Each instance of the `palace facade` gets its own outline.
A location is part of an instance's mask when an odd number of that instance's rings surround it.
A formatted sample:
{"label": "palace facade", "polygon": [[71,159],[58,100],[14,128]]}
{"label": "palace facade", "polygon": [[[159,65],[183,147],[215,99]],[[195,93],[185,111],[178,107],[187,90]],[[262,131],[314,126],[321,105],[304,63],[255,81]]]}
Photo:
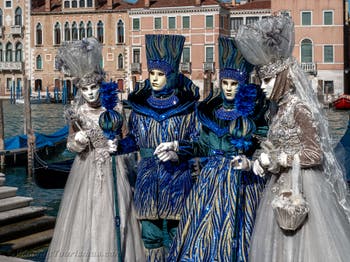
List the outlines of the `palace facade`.
{"label": "palace facade", "polygon": [[180,34],[186,37],[180,69],[185,74],[200,87],[201,97],[204,98],[209,92],[211,87],[218,87],[218,49],[217,40],[220,35],[235,36],[240,25],[250,23],[272,14],[284,12],[290,15],[295,22],[296,40],[294,55],[309,74],[320,95],[324,95],[328,98],[342,92],[344,88],[344,0],[328,1],[324,0],[292,1],[265,0],[245,1],[187,0],[160,1],[139,0],[135,5],[119,0],[36,0],[28,1],[20,0],[0,1],[0,6],[1,41],[0,46],[0,96],[9,96],[13,85],[17,89],[23,85],[24,76],[29,79],[33,91],[48,89],[51,93],[56,86],[62,91],[63,83],[67,86],[69,94],[73,92],[73,80],[57,70],[55,63],[56,52],[63,42],[77,40],[91,36],[96,37],[103,46],[103,59],[102,64],[106,72],[107,79],[117,81],[124,99],[132,91],[135,83],[148,77],[145,49],[145,34]]}

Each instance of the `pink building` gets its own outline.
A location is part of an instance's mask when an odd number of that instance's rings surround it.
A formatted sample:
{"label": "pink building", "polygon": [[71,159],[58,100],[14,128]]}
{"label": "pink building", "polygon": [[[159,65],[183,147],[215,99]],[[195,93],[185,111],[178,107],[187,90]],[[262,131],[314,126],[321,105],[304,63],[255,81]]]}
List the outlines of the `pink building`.
{"label": "pink building", "polygon": [[328,101],[332,100],[334,96],[344,93],[344,11],[344,0],[336,0],[332,1],[326,0],[313,0],[303,1],[293,0],[289,1],[271,0],[271,8],[273,13],[279,13],[284,12],[288,14],[292,17],[295,24],[295,44],[294,55],[299,61],[304,69],[310,73],[314,88],[318,90],[318,95],[324,95],[324,99]]}
{"label": "pink building", "polygon": [[128,52],[130,59],[130,66],[127,71],[131,89],[134,82],[144,79],[148,77],[145,49],[145,34],[180,34],[186,37],[180,69],[184,73],[196,83],[201,89],[201,97],[205,97],[208,94],[210,85],[208,82],[215,76],[217,64],[217,39],[220,34],[230,34],[227,28],[228,20],[228,12],[217,3],[219,2],[212,0],[192,0],[156,1],[140,0],[137,4],[128,10],[130,27],[129,34],[129,42],[130,44]]}

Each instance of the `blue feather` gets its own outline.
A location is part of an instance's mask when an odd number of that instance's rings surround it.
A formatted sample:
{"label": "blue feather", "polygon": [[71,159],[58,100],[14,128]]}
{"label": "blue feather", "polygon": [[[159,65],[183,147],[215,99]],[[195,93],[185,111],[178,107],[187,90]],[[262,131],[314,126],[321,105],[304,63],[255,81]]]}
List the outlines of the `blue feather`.
{"label": "blue feather", "polygon": [[108,110],[113,110],[117,103],[118,99],[117,92],[118,94],[118,84],[115,82],[109,81],[111,82],[102,82],[100,89],[101,98],[101,102],[102,106],[106,108]]}

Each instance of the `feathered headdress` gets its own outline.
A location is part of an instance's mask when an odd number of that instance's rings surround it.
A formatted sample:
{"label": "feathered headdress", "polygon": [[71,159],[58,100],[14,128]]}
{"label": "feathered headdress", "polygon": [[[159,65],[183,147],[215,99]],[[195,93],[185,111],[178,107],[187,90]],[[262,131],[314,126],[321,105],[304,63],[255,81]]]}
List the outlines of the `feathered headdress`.
{"label": "feathered headdress", "polygon": [[286,15],[282,15],[278,16],[271,16],[251,24],[241,26],[235,39],[238,47],[241,51],[244,57],[252,64],[258,66],[260,78],[272,77],[287,68],[289,63],[288,58],[291,57],[294,46],[294,24],[291,18]]}
{"label": "feathered headdress", "polygon": [[241,83],[245,83],[248,78],[250,73],[253,69],[253,65],[250,64],[243,56],[234,43],[234,39],[226,37],[219,37],[219,52],[220,74],[220,79],[228,78],[237,80]]}
{"label": "feathered headdress", "polygon": [[146,35],[146,51],[148,71],[155,69],[163,71],[167,76],[172,73],[177,73],[179,69],[179,65],[181,58],[182,53],[185,40],[185,37],[181,35]]}
{"label": "feathered headdress", "polygon": [[79,81],[78,86],[99,82],[103,79],[104,72],[103,71],[100,64],[102,60],[102,49],[100,44],[97,39],[92,37],[90,38],[85,38],[82,40],[70,42],[64,42],[58,50],[56,62],[56,67],[61,70],[65,74],[75,78]]}

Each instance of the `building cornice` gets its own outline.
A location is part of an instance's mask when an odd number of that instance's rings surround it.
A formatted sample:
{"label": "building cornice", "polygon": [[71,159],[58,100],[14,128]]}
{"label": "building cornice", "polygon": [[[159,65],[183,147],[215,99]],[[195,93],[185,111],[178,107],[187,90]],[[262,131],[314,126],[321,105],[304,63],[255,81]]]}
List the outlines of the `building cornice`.
{"label": "building cornice", "polygon": [[109,14],[118,13],[123,13],[127,14],[127,10],[126,9],[124,10],[99,10],[83,11],[62,12],[64,11],[55,12],[51,11],[52,12],[31,12],[31,16],[42,16],[61,15],[73,15],[98,14],[102,14],[111,13]]}
{"label": "building cornice", "polygon": [[179,14],[188,13],[204,13],[215,12],[219,12],[222,7],[218,5],[214,5],[212,6],[204,6],[198,7],[194,6],[188,7],[187,6],[183,7],[160,8],[156,8],[144,9],[146,8],[134,9],[128,10],[128,14],[131,15],[153,15],[162,14],[175,13]]}
{"label": "building cornice", "polygon": [[231,10],[230,13],[232,15],[238,15],[255,14],[271,14],[271,9],[250,9],[245,10]]}

